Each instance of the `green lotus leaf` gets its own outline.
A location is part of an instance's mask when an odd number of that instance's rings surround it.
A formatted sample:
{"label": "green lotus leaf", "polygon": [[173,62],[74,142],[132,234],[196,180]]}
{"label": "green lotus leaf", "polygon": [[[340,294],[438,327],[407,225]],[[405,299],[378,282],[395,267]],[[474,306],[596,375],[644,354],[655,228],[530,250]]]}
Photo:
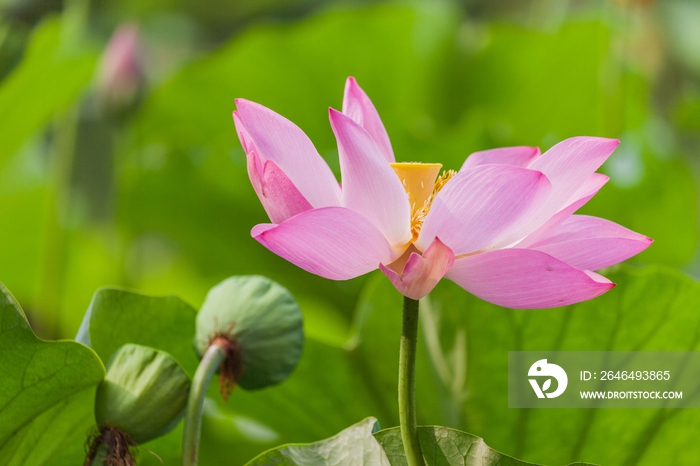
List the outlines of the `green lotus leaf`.
{"label": "green lotus leaf", "polygon": [[[493,450],[485,444],[482,438],[454,429],[438,426],[420,426],[418,430],[418,437],[427,466],[538,466],[533,463],[521,461]],[[391,466],[407,466],[400,429],[396,427],[380,431],[374,434],[387,456]],[[587,463],[570,463],[568,466],[594,466]]]}
{"label": "green lotus leaf", "polygon": [[258,389],[283,382],[288,377],[297,365],[303,349],[304,337],[301,312],[298,305],[288,290],[270,279],[260,276],[235,276],[227,279],[210,290],[197,317],[195,344],[200,355],[204,354],[212,338],[221,335],[229,335],[240,344],[242,360],[242,374],[235,382],[248,391]]}
{"label": "green lotus leaf", "polygon": [[274,466],[278,465],[291,466],[390,466],[386,455],[372,434],[379,429],[379,424],[375,418],[370,417],[342,431],[333,437],[317,442],[309,444],[290,444],[265,452],[249,462],[244,466]]}
{"label": "green lotus leaf", "polygon": [[75,340],[92,347],[102,360],[106,363],[121,346],[130,343],[138,344],[164,351],[177,360],[189,375],[193,375],[198,363],[190,343],[194,331],[195,309],[177,296],[149,296],[117,288],[103,288],[95,292]]}
{"label": "green lotus leaf", "polygon": [[34,465],[38,466],[72,464],[82,455],[82,443],[91,424],[93,399],[96,387],[104,377],[104,368],[97,355],[90,349],[81,344],[70,341],[43,341],[34,334],[22,309],[8,290],[0,283],[0,464],[9,466]]}
{"label": "green lotus leaf", "polygon": [[109,424],[127,433],[138,443],[143,443],[163,435],[175,427],[184,414],[190,386],[190,379],[177,361],[167,353],[143,346],[132,344],[128,344],[121,347],[110,360],[105,378],[97,390],[95,401],[95,417],[99,426]]}
{"label": "green lotus leaf", "polygon": [[[379,424],[375,418],[370,417],[342,431],[331,438],[310,444],[289,444],[268,451],[251,460],[246,466],[407,466],[399,427],[378,431]],[[498,452],[488,447],[480,437],[449,428],[437,426],[418,427],[419,439],[427,466],[539,466],[533,463],[524,462]],[[595,466],[588,463],[572,463],[567,466]]]}

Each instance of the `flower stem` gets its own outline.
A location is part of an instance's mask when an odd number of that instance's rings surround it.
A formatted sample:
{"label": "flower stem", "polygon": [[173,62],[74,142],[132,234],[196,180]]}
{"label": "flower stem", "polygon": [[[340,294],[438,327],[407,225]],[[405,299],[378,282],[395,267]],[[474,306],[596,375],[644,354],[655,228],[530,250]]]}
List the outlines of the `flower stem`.
{"label": "flower stem", "polygon": [[202,415],[204,400],[213,375],[217,370],[226,357],[226,349],[215,341],[208,348],[201,360],[194,376],[190,390],[186,409],[184,425],[183,446],[183,466],[196,466],[198,463],[198,454],[201,431]]}
{"label": "flower stem", "polygon": [[94,459],[90,463],[91,466],[105,466],[109,452],[107,445],[101,444],[97,449]]}
{"label": "flower stem", "polygon": [[408,466],[425,466],[418,438],[416,422],[415,393],[415,367],[419,309],[419,301],[404,297],[402,331],[400,346],[399,375],[399,411],[401,435]]}

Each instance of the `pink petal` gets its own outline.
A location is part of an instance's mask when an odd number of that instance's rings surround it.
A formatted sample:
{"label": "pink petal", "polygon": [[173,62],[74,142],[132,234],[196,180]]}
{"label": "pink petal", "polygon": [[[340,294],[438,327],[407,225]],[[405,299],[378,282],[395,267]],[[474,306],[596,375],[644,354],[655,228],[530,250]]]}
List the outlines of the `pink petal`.
{"label": "pink petal", "polygon": [[526,167],[540,155],[540,150],[538,147],[518,146],[487,150],[476,152],[469,155],[460,170],[487,164],[501,164],[512,165],[522,167]]}
{"label": "pink petal", "polygon": [[521,218],[544,202],[551,188],[549,181],[542,173],[524,168],[505,165],[482,165],[461,171],[451,179],[437,195],[425,221],[416,244],[419,250],[424,250],[438,236],[457,255],[464,254],[485,248],[507,232]]}
{"label": "pink petal", "polygon": [[390,246],[384,237],[370,221],[352,210],[340,207],[328,207],[306,211],[278,225],[261,224],[254,227],[250,235],[271,251],[307,271],[328,279],[343,280],[359,276],[375,269],[382,263],[392,263],[400,254]]}
{"label": "pink petal", "polygon": [[601,218],[581,215],[573,215],[556,228],[549,232],[548,236],[529,247],[548,254],[577,268],[591,270],[597,270],[623,261],[637,254],[647,248],[654,240],[629,230],[613,222]]}
{"label": "pink petal", "polygon": [[400,180],[391,167],[380,154],[376,143],[367,132],[353,120],[338,111],[330,109],[329,114],[332,127],[337,139],[342,177],[342,185],[343,205],[365,216],[379,229],[393,247],[401,247],[411,240],[410,223],[410,207],[407,194]]}
{"label": "pink petal", "polygon": [[[247,158],[248,173],[253,187],[272,223],[278,224],[302,212],[312,209],[311,205],[301,194],[285,174],[277,166],[274,162],[268,161],[262,164],[255,150],[248,153]],[[259,169],[263,165],[261,177]]]}
{"label": "pink petal", "polygon": [[437,238],[433,242],[425,251],[422,256],[414,252],[410,256],[403,269],[401,275],[380,263],[379,267],[390,280],[401,294],[410,298],[417,300],[429,294],[450,268],[454,261],[454,253]]}
{"label": "pink petal", "polygon": [[[555,214],[540,227],[530,234],[517,244],[517,248],[526,248],[548,235],[551,230],[562,223],[596,194],[609,179],[606,175],[598,173],[593,173],[589,179],[579,189],[572,197],[572,202]],[[525,225],[519,234],[523,234],[530,225]]]}
{"label": "pink petal", "polygon": [[489,302],[508,308],[527,309],[548,308],[568,305],[597,297],[615,286],[606,278],[592,272],[577,269],[545,253],[533,250],[512,248],[497,250],[456,259],[454,265],[445,276],[474,295]]}
{"label": "pink petal", "polygon": [[354,77],[347,77],[342,108],[342,113],[349,117],[365,129],[376,142],[383,157],[390,163],[395,162],[393,150],[386,130],[373,104],[369,98],[357,83]]}
{"label": "pink petal", "polygon": [[[552,183],[552,190],[549,198],[540,209],[511,230],[510,234],[507,238],[503,238],[494,246],[499,247],[509,246],[532,234],[537,238],[547,231],[560,223],[592,197],[608,179],[605,175],[595,173],[595,171],[618,145],[619,141],[610,139],[589,137],[569,138],[556,145],[535,160],[528,168],[541,170]],[[529,243],[529,239],[517,244],[519,248]]]}
{"label": "pink petal", "polygon": [[552,192],[549,200],[543,209],[543,215],[548,218],[565,206],[575,193],[606,160],[619,144],[619,140],[594,137],[573,137],[558,143],[531,163],[528,168],[543,172],[552,184]]}
{"label": "pink petal", "polygon": [[289,120],[261,105],[242,99],[236,99],[237,111],[234,112],[234,121],[246,154],[256,148],[261,161],[273,161],[286,175],[313,207],[340,205],[341,194],[337,181],[332,172],[304,132]]}

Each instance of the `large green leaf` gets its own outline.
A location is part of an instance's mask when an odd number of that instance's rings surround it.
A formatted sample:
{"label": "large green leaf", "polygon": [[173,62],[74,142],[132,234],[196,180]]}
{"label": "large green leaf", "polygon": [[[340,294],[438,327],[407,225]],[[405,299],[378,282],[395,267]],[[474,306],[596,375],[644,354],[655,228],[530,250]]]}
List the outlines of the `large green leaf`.
{"label": "large green leaf", "polygon": [[93,410],[95,388],[105,375],[104,367],[95,353],[81,344],[69,341],[48,342],[38,339],[32,331],[20,306],[6,288],[0,284],[0,391],[0,463],[11,465],[31,464],[36,466],[52,464],[74,464],[81,461],[82,449],[89,428],[94,425]]}
{"label": "large green leaf", "polygon": [[[524,462],[498,452],[487,446],[482,438],[464,432],[440,426],[422,426],[417,428],[419,441],[427,466],[536,466],[532,463]],[[387,456],[391,466],[408,466],[405,455],[399,427],[380,431],[374,434]],[[567,466],[585,466],[589,463],[572,463]]]}
{"label": "large green leaf", "polygon": [[91,346],[106,364],[117,350],[125,344],[132,343],[159,349],[175,357],[191,378],[198,364],[198,359],[194,351],[193,338],[195,334],[195,309],[181,299],[174,295],[159,297],[148,296],[133,292],[114,288],[106,288],[97,291],[84,318],[82,326],[76,339]]}
{"label": "large green leaf", "polygon": [[[336,435],[328,439],[309,444],[297,444],[285,445],[268,451],[251,460],[246,466],[272,466],[276,465],[295,466],[407,466],[399,427],[378,431],[379,423],[373,418],[368,418],[363,421],[342,431]],[[427,466],[537,466],[502,454],[488,447],[481,438],[453,429],[436,426],[418,427],[418,435]],[[586,463],[572,463],[568,466],[586,466]]]}
{"label": "large green leaf", "polygon": [[24,58],[14,71],[0,84],[0,167],[6,162],[24,142],[47,122],[49,118],[66,107],[91,80],[96,57],[84,54],[72,55],[61,49],[61,26],[58,20],[54,19],[42,23],[35,31]]}
{"label": "large green leaf", "polygon": [[273,466],[277,465],[294,466],[389,466],[388,458],[372,434],[379,426],[375,418],[368,418],[328,439],[310,444],[303,444],[287,445],[264,453],[249,462],[245,466]]}
{"label": "large green leaf", "polygon": [[95,426],[94,408],[95,388],[90,387],[69,397],[49,408],[15,433],[0,449],[0,464],[7,466],[74,466],[83,462],[85,455],[84,447],[89,433]]}

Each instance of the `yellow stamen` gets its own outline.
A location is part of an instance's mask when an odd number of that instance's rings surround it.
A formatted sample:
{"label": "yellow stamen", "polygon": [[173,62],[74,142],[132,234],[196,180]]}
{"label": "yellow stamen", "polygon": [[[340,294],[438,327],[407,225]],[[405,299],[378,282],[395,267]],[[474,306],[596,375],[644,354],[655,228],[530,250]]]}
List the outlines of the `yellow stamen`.
{"label": "yellow stamen", "polygon": [[411,228],[412,238],[411,242],[417,240],[424,221],[429,211],[436,194],[442,189],[447,182],[455,173],[453,170],[448,170],[438,177],[442,165],[437,163],[392,163],[391,165],[397,175],[401,181],[408,195],[409,201],[411,205]]}
{"label": "yellow stamen", "polygon": [[438,163],[425,164],[423,163],[391,163],[391,165],[397,175],[402,182],[406,190],[410,197],[411,202],[421,207],[432,194],[436,178],[440,171],[442,165]]}

